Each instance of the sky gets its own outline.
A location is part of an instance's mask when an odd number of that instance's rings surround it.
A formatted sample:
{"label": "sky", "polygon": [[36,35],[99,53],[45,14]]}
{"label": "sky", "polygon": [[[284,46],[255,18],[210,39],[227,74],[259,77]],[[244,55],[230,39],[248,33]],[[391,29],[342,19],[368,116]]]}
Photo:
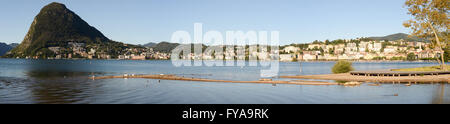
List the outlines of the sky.
{"label": "sky", "polygon": [[409,33],[408,29],[403,27],[402,23],[411,18],[404,7],[405,0],[125,0],[11,0],[0,0],[0,42],[11,43],[20,43],[26,34],[34,18],[39,12],[42,7],[52,2],[59,2],[64,4],[91,25],[101,31],[104,35],[113,40],[133,44],[142,44],[153,42],[170,41],[173,32],[183,30],[190,32],[193,38],[194,23],[203,23],[203,32],[214,30],[221,32],[225,36],[225,31],[280,31],[280,44],[307,43],[315,40],[338,39],[345,39],[374,36],[383,36],[396,33]]}

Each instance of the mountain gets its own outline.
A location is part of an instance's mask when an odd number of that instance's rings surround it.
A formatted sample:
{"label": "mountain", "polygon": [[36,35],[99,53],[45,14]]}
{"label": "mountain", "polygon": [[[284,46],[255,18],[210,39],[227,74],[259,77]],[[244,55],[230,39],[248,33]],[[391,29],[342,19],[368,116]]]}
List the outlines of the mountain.
{"label": "mountain", "polygon": [[15,48],[20,44],[16,43],[12,43],[8,45],[11,46],[13,48]]}
{"label": "mountain", "polygon": [[10,46],[4,43],[1,43],[0,41],[0,56],[2,56],[12,49],[13,47]]}
{"label": "mountain", "polygon": [[[12,50],[10,57],[40,56],[50,56],[46,54],[50,54],[54,53],[47,48],[50,47],[67,47],[69,42],[83,43],[87,46],[96,46],[97,48],[101,46],[120,46],[122,43],[115,42],[110,40],[106,37],[98,30],[90,25],[79,16],[72,11],[67,8],[64,4],[54,2],[49,4],[42,8],[38,14],[34,19],[22,43]],[[113,52],[111,51],[105,51],[108,52]]]}
{"label": "mountain", "polygon": [[161,42],[159,43],[154,45],[149,48],[153,48],[154,52],[155,51],[166,53],[169,53],[179,45],[181,45],[177,43]]}
{"label": "mountain", "polygon": [[409,35],[404,33],[396,33],[398,34],[387,35],[389,36],[377,37],[368,37],[369,39],[376,40],[382,40],[393,41],[402,39],[408,41],[423,41],[425,40],[415,37],[409,37]]}
{"label": "mountain", "polygon": [[18,46],[20,44],[14,43],[12,43],[8,45],[9,44],[3,43],[0,42],[0,57],[4,55],[14,48]]}
{"label": "mountain", "polygon": [[155,43],[152,42],[142,45],[144,47],[151,47],[157,44]]}

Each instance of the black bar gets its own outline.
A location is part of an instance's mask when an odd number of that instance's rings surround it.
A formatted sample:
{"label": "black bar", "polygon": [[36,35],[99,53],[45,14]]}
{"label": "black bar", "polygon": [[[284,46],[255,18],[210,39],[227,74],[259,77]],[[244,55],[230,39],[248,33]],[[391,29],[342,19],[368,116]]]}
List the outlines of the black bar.
{"label": "black bar", "polygon": [[[206,123],[216,123],[220,122],[231,123],[254,123],[267,122],[271,123],[292,122],[305,123],[331,121],[341,122],[352,121],[356,121],[353,119],[360,119],[371,120],[371,122],[382,122],[389,118],[400,121],[411,119],[411,116],[419,116],[424,119],[427,117],[434,117],[439,115],[433,114],[429,114],[437,110],[443,110],[434,106],[428,107],[428,109],[406,105],[398,105],[391,107],[383,105],[247,105],[243,104],[235,105],[225,105],[220,105],[10,105],[2,105],[2,113],[6,115],[1,119],[26,118],[37,118],[34,122],[78,123],[106,122],[125,123],[150,123],[183,122]],[[268,118],[226,118],[226,109],[267,109],[267,114]],[[184,111],[189,111],[189,109],[203,111],[217,111],[225,116],[216,116],[214,120],[208,119],[198,119],[194,118],[186,119],[182,117]],[[18,121],[30,121],[27,119],[19,119]]]}

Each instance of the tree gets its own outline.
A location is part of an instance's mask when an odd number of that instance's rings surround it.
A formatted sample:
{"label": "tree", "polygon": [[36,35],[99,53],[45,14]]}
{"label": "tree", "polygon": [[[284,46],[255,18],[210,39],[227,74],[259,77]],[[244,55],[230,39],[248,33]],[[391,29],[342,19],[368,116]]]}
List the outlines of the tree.
{"label": "tree", "polygon": [[445,56],[444,57],[445,62],[449,62],[450,56],[450,47],[447,47],[444,53]]}
{"label": "tree", "polygon": [[326,41],[325,39],[325,45],[329,45],[330,43],[331,42],[327,39]]}
{"label": "tree", "polygon": [[341,73],[347,73],[354,70],[352,66],[352,63],[344,60],[341,60],[337,62],[336,63],[332,68],[332,72],[336,74]]}
{"label": "tree", "polygon": [[439,50],[440,56],[440,61],[437,57],[438,64],[439,62],[442,70],[445,70],[444,50],[449,44],[448,37],[449,39],[448,30],[450,21],[448,17],[449,11],[450,6],[448,0],[406,0],[405,5],[408,10],[408,14],[412,15],[414,18],[404,23],[404,26],[412,30],[412,35],[422,38],[427,38],[431,41],[434,48]]}
{"label": "tree", "polygon": [[416,55],[413,53],[409,53],[407,56],[407,60],[409,61],[413,61],[416,60]]}

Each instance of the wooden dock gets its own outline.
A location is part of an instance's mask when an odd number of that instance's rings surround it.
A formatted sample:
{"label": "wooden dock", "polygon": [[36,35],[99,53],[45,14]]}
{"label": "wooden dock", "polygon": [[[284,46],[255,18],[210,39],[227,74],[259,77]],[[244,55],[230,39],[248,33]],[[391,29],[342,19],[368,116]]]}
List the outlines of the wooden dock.
{"label": "wooden dock", "polygon": [[[383,75],[377,76],[364,76],[364,74],[360,75],[360,76],[353,74],[348,73],[345,73],[341,74],[334,74],[312,75],[308,75],[286,76],[280,76],[280,78],[304,79],[310,79],[325,80],[346,81],[370,82],[390,83],[394,82],[409,83],[407,82],[432,83],[450,83],[450,74],[430,75],[432,74],[428,75],[420,76],[398,76],[399,75],[405,75],[405,73],[394,73],[390,74],[391,76],[387,76],[388,74],[385,74],[385,76],[380,76]],[[375,73],[371,75],[376,75],[379,73]],[[392,75],[398,75],[396,76],[392,76]]]}
{"label": "wooden dock", "polygon": [[381,70],[379,71],[354,71],[350,72],[350,75],[359,76],[368,76],[385,77],[389,77],[412,76],[425,76],[429,75],[433,76],[440,75],[446,75],[450,74],[450,71],[433,71],[419,72],[415,72],[397,71],[391,71],[387,70],[385,71]]}

